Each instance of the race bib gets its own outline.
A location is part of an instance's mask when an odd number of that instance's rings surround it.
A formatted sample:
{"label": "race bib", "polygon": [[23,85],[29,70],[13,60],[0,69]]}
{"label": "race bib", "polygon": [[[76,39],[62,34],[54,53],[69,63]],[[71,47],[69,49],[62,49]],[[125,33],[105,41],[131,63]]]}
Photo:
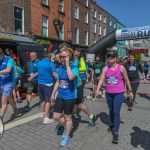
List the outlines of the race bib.
{"label": "race bib", "polygon": [[129,66],[129,71],[136,71],[136,66]]}
{"label": "race bib", "polygon": [[95,69],[95,74],[100,74],[100,69]]}
{"label": "race bib", "polygon": [[110,84],[114,84],[112,85],[117,84],[118,84],[118,77],[107,77],[107,83]]}
{"label": "race bib", "polygon": [[68,88],[68,81],[64,80],[60,80],[59,83],[59,87],[63,88],[64,89]]}

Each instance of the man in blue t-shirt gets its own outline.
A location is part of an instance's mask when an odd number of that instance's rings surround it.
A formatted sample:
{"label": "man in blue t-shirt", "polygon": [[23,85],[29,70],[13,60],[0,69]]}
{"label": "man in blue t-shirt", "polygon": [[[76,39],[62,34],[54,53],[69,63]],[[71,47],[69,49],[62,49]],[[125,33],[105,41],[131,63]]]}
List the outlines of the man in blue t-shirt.
{"label": "man in blue t-shirt", "polygon": [[53,62],[51,62],[51,57],[50,53],[45,53],[45,58],[44,58],[39,62],[37,66],[38,74],[38,89],[40,98],[42,105],[42,117],[44,117],[43,125],[44,124],[52,123],[53,121],[54,120],[49,118],[50,105],[51,107],[50,102],[50,100],[53,89],[54,78],[56,78],[56,71],[55,66]]}
{"label": "man in blue t-shirt", "polygon": [[144,66],[143,66],[146,79],[147,79],[147,77],[149,69],[149,64],[146,62],[148,61],[144,62]]}
{"label": "man in blue t-shirt", "polygon": [[10,103],[14,110],[15,117],[21,116],[21,113],[18,113],[18,110],[15,102],[13,98],[12,97],[12,92],[14,85],[14,74],[13,70],[14,64],[14,60],[11,58],[7,56],[5,56],[1,48],[0,49],[0,93],[2,97],[1,98],[2,103],[2,107],[0,116],[2,119],[7,109],[8,102],[10,102]]}
{"label": "man in blue t-shirt", "polygon": [[30,111],[30,104],[31,102],[33,89],[36,89],[38,85],[37,80],[38,73],[37,72],[37,65],[39,62],[39,60],[37,58],[37,53],[35,52],[31,52],[30,55],[30,61],[31,59],[30,64],[30,70],[29,75],[30,77],[26,80],[28,80],[28,84],[27,95],[27,105],[22,109],[25,111]]}

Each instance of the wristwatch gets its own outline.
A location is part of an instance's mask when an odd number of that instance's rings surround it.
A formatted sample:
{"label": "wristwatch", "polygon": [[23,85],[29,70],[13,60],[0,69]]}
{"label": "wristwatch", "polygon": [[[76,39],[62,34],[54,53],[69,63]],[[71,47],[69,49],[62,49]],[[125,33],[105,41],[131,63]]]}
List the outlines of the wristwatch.
{"label": "wristwatch", "polygon": [[129,90],[129,92],[134,92],[131,90]]}

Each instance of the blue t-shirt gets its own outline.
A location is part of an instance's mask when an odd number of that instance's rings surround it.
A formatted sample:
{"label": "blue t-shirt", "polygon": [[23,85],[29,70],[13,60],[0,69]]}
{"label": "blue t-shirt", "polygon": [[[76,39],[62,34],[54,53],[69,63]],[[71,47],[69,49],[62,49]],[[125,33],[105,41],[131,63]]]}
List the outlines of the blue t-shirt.
{"label": "blue t-shirt", "polygon": [[149,65],[148,64],[144,64],[144,71],[148,71],[149,67]]}
{"label": "blue t-shirt", "polygon": [[[79,71],[79,61],[77,57],[76,56],[72,64],[78,68],[78,73]],[[81,78],[79,74],[78,74],[77,78],[78,76],[77,86],[81,86]]]}
{"label": "blue t-shirt", "polygon": [[[31,76],[37,72],[37,66],[39,62],[39,60],[37,59],[34,61],[30,61],[30,76]],[[37,77],[36,77],[34,78],[33,79],[33,80],[37,80]]]}
{"label": "blue t-shirt", "polygon": [[43,59],[39,62],[37,66],[38,72],[38,84],[50,84],[54,83],[54,78],[52,74],[54,72],[56,72],[55,66],[53,62],[52,62],[46,58]]}
{"label": "blue t-shirt", "polygon": [[14,68],[14,79],[17,80],[22,72],[23,74],[24,72],[21,68],[20,66],[15,65]]}
{"label": "blue t-shirt", "polygon": [[72,71],[75,76],[76,76],[74,80],[69,80],[68,77],[66,67],[62,65],[58,68],[58,78],[59,82],[58,93],[58,98],[60,98],[64,100],[73,100],[73,99],[75,100],[77,92],[76,87],[77,89],[77,79],[79,72],[79,70],[75,65],[71,64],[70,66]]}

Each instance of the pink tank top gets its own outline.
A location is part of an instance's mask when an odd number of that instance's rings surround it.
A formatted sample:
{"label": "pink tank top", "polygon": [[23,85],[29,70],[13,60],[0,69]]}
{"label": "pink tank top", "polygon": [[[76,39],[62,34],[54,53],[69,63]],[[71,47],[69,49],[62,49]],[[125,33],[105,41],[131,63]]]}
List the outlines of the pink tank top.
{"label": "pink tank top", "polygon": [[118,64],[115,70],[113,70],[108,66],[106,69],[106,92],[111,93],[120,93],[124,92],[124,86],[123,77],[121,73],[121,65]]}

